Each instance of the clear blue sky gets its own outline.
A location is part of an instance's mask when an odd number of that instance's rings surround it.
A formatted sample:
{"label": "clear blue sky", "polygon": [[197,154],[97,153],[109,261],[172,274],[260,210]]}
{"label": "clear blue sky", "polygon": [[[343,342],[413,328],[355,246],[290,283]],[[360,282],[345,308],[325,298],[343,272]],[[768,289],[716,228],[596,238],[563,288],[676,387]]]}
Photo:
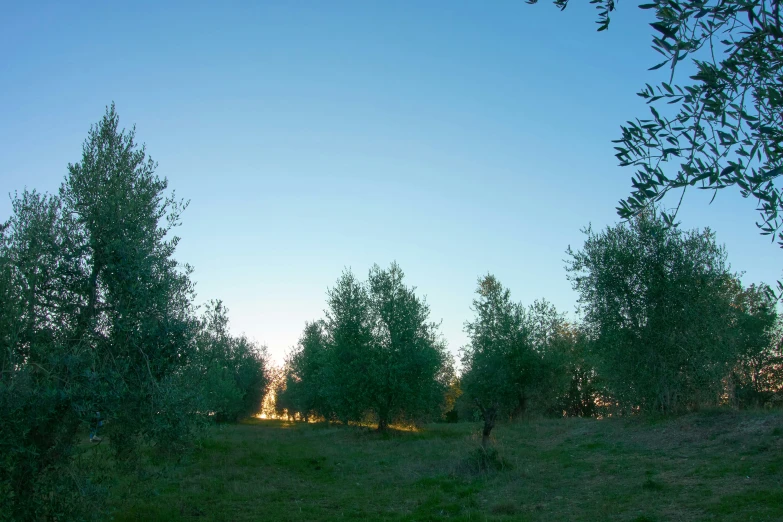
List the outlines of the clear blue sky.
{"label": "clear blue sky", "polygon": [[[277,359],[296,342],[306,320],[322,317],[326,290],[347,266],[363,277],[371,265],[399,261],[410,283],[426,296],[453,352],[466,342],[462,324],[471,317],[470,306],[478,275],[492,271],[524,304],[542,296],[572,315],[576,299],[563,268],[566,247],[582,245],[581,229],[591,222],[597,229],[616,222],[616,202],[629,193],[631,170],[617,167],[611,140],[618,137],[620,124],[647,111],[635,92],[646,82],[660,81],[661,75],[646,69],[657,61],[650,44],[649,14],[622,2],[608,32],[596,33],[594,8],[577,1],[562,14],[548,1],[532,7],[520,2],[436,1],[394,2],[184,2],[6,3],[0,22],[0,220],[11,213],[7,194],[26,187],[55,193],[70,162],[80,161],[81,144],[108,104],[115,100],[123,127],[137,126],[137,135],[179,196],[192,201],[184,217],[177,259],[194,264],[199,301],[220,297],[228,305],[233,329],[266,344]],[[684,228],[711,226],[726,245],[734,270],[745,272],[744,283],[779,279],[782,253],[755,229],[755,204],[732,189],[720,194],[710,207],[708,195],[692,191],[680,215]]]}

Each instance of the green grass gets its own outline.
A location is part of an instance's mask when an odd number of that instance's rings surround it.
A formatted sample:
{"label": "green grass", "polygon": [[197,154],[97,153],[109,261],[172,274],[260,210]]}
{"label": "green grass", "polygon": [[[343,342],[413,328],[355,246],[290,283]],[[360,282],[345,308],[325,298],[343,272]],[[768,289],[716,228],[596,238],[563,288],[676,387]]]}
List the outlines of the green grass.
{"label": "green grass", "polygon": [[177,465],[148,465],[142,475],[118,476],[108,495],[118,520],[280,520],[586,520],[666,521],[671,520],[783,521],[783,412],[703,412],[655,422],[643,419],[569,419],[525,421],[495,428],[495,452],[481,453],[477,424],[436,424],[417,432],[398,431],[382,436],[364,428],[253,420],[242,424],[214,428],[195,453]]}

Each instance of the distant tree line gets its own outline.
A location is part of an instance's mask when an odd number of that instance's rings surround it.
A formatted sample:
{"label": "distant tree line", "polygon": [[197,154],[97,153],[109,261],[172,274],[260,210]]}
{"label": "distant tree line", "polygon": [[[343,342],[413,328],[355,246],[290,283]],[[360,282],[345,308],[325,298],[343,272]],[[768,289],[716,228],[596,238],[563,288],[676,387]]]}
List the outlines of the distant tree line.
{"label": "distant tree line", "polygon": [[71,165],[57,195],[26,190],[12,198],[13,214],[0,228],[0,476],[0,520],[103,519],[102,490],[95,467],[84,456],[88,431],[96,425],[98,411],[104,423],[99,434],[119,465],[131,465],[147,450],[160,454],[178,454],[187,447],[200,426],[212,420],[232,420],[257,412],[268,383],[266,350],[243,338],[228,334],[226,310],[219,302],[210,304],[200,318],[196,313],[190,266],[178,264],[173,255],[179,239],[172,234],[186,205],[167,192],[167,181],[155,174],[156,165],[134,141],[135,131],[122,131],[113,104],[84,142],[81,161]]}
{"label": "distant tree line", "polygon": [[717,245],[712,231],[684,231],[673,227],[653,210],[596,234],[588,227],[584,247],[577,252],[569,248],[566,270],[579,299],[582,324],[570,324],[545,301],[538,301],[528,308],[512,302],[508,291],[491,274],[480,279],[473,307],[476,317],[465,325],[471,341],[463,350],[462,405],[468,413],[472,407],[484,421],[484,437],[488,437],[496,418],[515,418],[527,411],[572,416],[614,415],[638,412],[677,413],[720,404],[748,407],[783,403],[783,353],[781,349],[781,322],[772,290],[766,285],[743,287],[738,275],[730,271],[724,248]]}
{"label": "distant tree line", "polygon": [[545,299],[526,307],[511,300],[510,292],[492,274],[480,278],[473,303],[474,318],[464,325],[470,341],[461,351],[462,371],[458,378],[424,302],[403,284],[403,272],[395,263],[386,271],[375,266],[364,283],[347,271],[329,292],[326,319],[308,323],[297,346],[289,355],[275,389],[277,413],[303,419],[376,422],[380,431],[395,422],[413,423],[435,417],[482,419],[485,445],[497,420],[515,419],[529,413],[560,416],[608,416],[641,412],[676,413],[713,405],[760,406],[782,400],[783,362],[781,351],[781,324],[772,290],[766,285],[744,287],[726,261],[726,252],[709,229],[686,231],[671,226],[654,210],[597,233],[588,228],[582,250],[567,250],[566,272],[579,297],[581,323],[570,322]]}

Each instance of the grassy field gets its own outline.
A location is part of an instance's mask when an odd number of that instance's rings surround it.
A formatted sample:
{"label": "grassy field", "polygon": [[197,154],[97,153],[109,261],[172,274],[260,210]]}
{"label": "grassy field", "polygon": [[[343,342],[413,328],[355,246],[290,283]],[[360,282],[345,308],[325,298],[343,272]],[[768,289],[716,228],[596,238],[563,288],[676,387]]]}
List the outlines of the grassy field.
{"label": "grassy field", "polygon": [[497,456],[482,457],[475,424],[436,424],[419,431],[395,431],[383,436],[365,428],[255,420],[241,424],[214,428],[195,453],[179,464],[160,468],[150,463],[141,474],[122,478],[111,488],[110,499],[119,520],[493,520],[622,520],[645,521],[682,520],[783,520],[783,412],[708,411],[670,419],[580,419],[538,420],[498,426],[494,432]]}

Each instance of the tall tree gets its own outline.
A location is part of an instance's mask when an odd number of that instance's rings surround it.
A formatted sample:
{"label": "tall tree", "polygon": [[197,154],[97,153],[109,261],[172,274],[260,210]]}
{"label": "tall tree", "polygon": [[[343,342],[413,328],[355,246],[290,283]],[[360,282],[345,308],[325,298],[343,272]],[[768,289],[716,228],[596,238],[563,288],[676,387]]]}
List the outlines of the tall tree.
{"label": "tall tree", "polygon": [[[134,141],[135,132],[122,130],[113,104],[98,124],[92,127],[84,144],[81,161],[70,166],[58,196],[26,191],[12,199],[13,216],[0,226],[0,416],[0,498],[4,499],[0,519],[28,520],[105,518],[88,480],[90,459],[71,459],[80,429],[95,422],[96,412],[109,421],[104,431],[111,448],[126,463],[138,456],[139,442],[147,442],[159,452],[170,453],[183,450],[203,416],[204,392],[198,361],[199,324],[194,315],[191,268],[177,264],[174,254],[178,239],[171,235],[185,205],[167,193],[167,181],[155,175],[155,164]],[[239,391],[230,407],[244,414],[257,412],[266,384],[264,352],[243,337],[230,339],[219,361],[226,381]]]}
{"label": "tall tree", "polygon": [[176,368],[188,342],[193,291],[189,267],[181,271],[173,255],[179,238],[170,235],[186,205],[175,198],[174,194],[166,194],[167,180],[155,174],[156,165],[135,142],[135,130],[120,130],[118,117],[113,103],[98,124],[92,127],[84,144],[81,162],[68,165],[68,174],[60,190],[64,212],[73,217],[76,226],[83,231],[87,273],[82,289],[85,303],[79,309],[75,342],[91,344],[94,351],[94,370],[104,378],[102,384],[108,392],[101,397],[101,409],[111,413],[114,421],[108,424],[114,448],[124,454],[156,420],[154,404],[161,380]]}

